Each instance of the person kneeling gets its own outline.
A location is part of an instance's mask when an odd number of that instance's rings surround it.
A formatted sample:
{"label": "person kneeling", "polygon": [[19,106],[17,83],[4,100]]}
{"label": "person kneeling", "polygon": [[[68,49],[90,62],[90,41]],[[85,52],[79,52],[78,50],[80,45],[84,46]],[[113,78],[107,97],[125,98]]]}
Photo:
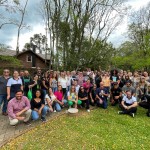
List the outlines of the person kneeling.
{"label": "person kneeling", "polygon": [[73,104],[75,104],[74,107],[77,108],[77,103],[79,105],[83,102],[79,100],[78,99],[78,94],[76,92],[75,86],[71,86],[70,92],[69,90],[67,95],[68,97],[68,104],[70,108]]}
{"label": "person kneeling", "polygon": [[44,123],[46,121],[46,117],[45,119],[47,113],[49,110],[49,109],[46,105],[45,107],[45,103],[44,99],[41,98],[41,91],[39,90],[37,90],[35,94],[35,98],[32,99],[31,102],[32,115],[32,119],[35,120],[39,119],[40,115],[41,117],[41,119]]}
{"label": "person kneeling", "polygon": [[122,111],[119,111],[118,114],[128,114],[133,117],[134,117],[135,114],[137,110],[137,106],[138,106],[136,98],[133,96],[132,95],[130,91],[127,91],[126,94],[127,95],[123,97],[120,107]]}
{"label": "person kneeling", "polygon": [[23,91],[21,90],[17,90],[15,94],[15,97],[9,101],[8,106],[8,116],[10,121],[10,125],[14,125],[18,124],[19,121],[23,121],[25,123],[29,125],[29,122],[28,122],[30,118],[31,115],[30,102],[27,97],[23,96]]}
{"label": "person kneeling", "polygon": [[110,94],[111,100],[111,105],[114,106],[115,106],[119,103],[120,105],[122,98],[122,91],[118,84],[118,82],[114,82],[114,84],[112,85],[114,85],[111,89],[111,96]]}
{"label": "person kneeling", "polygon": [[82,100],[82,105],[81,103],[82,107],[85,107],[85,102],[86,104],[87,113],[88,112],[90,112],[89,103],[88,94],[85,90],[83,86],[81,86],[79,90],[78,97],[81,102]]}
{"label": "person kneeling", "polygon": [[108,92],[106,88],[104,88],[104,86],[103,82],[100,82],[100,86],[97,90],[96,92],[97,106],[99,107],[103,107],[101,108],[107,109],[108,104],[107,103],[107,97],[109,96]]}

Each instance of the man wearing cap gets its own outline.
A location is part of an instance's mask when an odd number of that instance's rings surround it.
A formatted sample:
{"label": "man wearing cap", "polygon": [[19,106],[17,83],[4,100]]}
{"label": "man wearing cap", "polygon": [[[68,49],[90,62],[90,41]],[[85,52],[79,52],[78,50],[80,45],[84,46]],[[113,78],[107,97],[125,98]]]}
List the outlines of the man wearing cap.
{"label": "man wearing cap", "polygon": [[111,96],[110,94],[111,98],[111,105],[114,106],[119,103],[120,105],[122,98],[122,91],[120,87],[119,86],[118,82],[114,82],[113,87],[111,89]]}
{"label": "man wearing cap", "polygon": [[122,91],[123,96],[125,96],[127,91],[130,91],[134,97],[135,95],[135,88],[131,85],[131,81],[127,81],[125,85],[123,86]]}

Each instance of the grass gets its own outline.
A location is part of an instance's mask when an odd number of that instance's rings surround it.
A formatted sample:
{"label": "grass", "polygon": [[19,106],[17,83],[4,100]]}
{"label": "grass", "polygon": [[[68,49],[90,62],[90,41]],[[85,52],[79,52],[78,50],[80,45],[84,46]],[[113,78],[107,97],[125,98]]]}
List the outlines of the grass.
{"label": "grass", "polygon": [[145,114],[146,110],[139,108],[137,114],[134,119],[133,117],[126,115],[117,115],[118,108],[109,106],[108,110],[104,110],[100,108],[93,110],[89,113],[84,110],[79,112],[77,116],[68,116],[68,114],[57,118],[39,126],[27,132],[23,135],[17,138],[12,140],[11,142],[6,144],[5,146],[0,149],[5,150],[16,150],[20,149],[27,150],[31,149],[34,150],[46,150],[50,149],[55,150],[65,150],[72,149],[77,150],[75,149],[82,150],[89,150],[93,149],[98,150],[140,150],[150,150],[150,119]]}

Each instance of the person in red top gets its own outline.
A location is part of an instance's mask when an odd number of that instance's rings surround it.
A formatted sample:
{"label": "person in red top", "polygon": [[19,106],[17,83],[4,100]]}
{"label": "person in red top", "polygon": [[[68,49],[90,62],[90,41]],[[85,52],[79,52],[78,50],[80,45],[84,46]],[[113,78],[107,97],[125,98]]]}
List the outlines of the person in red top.
{"label": "person in red top", "polygon": [[65,100],[63,94],[62,87],[60,84],[58,87],[58,91],[57,91],[53,94],[56,96],[57,102],[55,104],[55,110],[57,111],[61,111],[61,107],[64,107],[64,104],[68,103],[67,102],[67,100]]}

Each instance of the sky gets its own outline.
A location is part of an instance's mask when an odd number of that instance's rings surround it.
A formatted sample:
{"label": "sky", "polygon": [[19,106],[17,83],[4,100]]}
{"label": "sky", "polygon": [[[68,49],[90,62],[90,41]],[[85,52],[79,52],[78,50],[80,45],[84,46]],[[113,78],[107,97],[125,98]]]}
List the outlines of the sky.
{"label": "sky", "polygon": [[[34,34],[39,33],[45,34],[45,29],[43,28],[44,24],[44,23],[41,22],[41,17],[38,13],[37,10],[38,2],[41,0],[29,0],[27,7],[27,14],[26,14],[24,22],[25,22],[30,26],[30,30],[23,30],[21,31],[20,40],[20,49],[24,49],[23,48],[25,44],[26,43],[30,41],[30,36],[31,38]],[[129,17],[127,15],[122,22],[111,35],[108,40],[109,42],[113,43],[114,47],[117,47],[126,40],[127,40],[127,26],[129,21]],[[8,45],[12,47],[12,49],[15,49],[16,45],[17,34],[17,30],[15,26],[11,25],[7,25],[0,29],[0,44],[4,44]],[[131,6],[132,10],[137,10],[146,5],[150,0],[127,0],[126,4]]]}

